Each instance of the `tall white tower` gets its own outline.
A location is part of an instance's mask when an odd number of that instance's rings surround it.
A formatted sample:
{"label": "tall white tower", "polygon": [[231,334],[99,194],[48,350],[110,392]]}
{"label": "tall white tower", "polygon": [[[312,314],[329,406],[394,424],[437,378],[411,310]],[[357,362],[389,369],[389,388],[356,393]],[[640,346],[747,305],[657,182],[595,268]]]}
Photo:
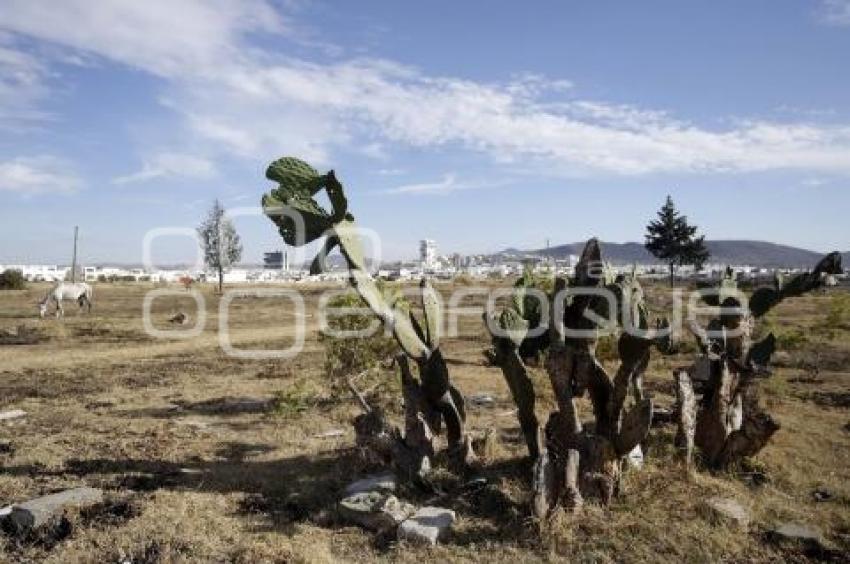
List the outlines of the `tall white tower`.
{"label": "tall white tower", "polygon": [[429,239],[424,239],[420,241],[420,260],[423,268],[435,268],[437,261],[437,256],[436,241]]}

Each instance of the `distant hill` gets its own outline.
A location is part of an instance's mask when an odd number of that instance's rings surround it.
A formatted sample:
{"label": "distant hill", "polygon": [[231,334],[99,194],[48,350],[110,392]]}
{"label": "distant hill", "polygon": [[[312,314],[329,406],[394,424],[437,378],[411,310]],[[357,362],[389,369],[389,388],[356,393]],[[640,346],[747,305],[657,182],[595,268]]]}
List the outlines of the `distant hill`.
{"label": "distant hill", "polygon": [[[709,263],[748,265],[759,267],[811,267],[825,254],[804,249],[762,241],[742,240],[713,240],[706,243],[711,255]],[[620,243],[602,242],[604,257],[615,264],[641,263],[646,264],[659,262],[644,248],[643,244],[634,242]],[[520,254],[547,255],[556,258],[563,258],[569,255],[580,255],[585,242],[578,242],[553,247],[522,252],[511,248],[499,254],[506,256]],[[850,252],[845,252],[843,256],[845,268],[850,266]]]}

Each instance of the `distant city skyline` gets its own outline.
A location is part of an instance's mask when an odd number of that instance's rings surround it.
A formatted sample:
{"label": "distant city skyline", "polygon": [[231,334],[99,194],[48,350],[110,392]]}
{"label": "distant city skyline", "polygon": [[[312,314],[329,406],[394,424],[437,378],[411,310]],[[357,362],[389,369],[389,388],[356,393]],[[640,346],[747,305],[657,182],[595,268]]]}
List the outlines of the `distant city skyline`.
{"label": "distant city skyline", "polygon": [[[263,174],[267,163],[282,155],[298,155],[321,170],[336,169],[359,225],[378,232],[386,259],[415,258],[420,239],[434,238],[442,253],[489,254],[508,248],[535,249],[589,239],[642,242],[645,226],[668,195],[708,239],[752,239],[819,251],[850,251],[850,180],[850,0],[683,3],[539,2],[530,7],[503,0],[423,3],[243,0],[119,2],[0,0],[0,263],[69,263],[73,225],[80,225],[80,263],[140,264],[145,234],[159,227],[195,228],[215,197],[240,214],[235,221],[246,248],[245,262],[262,264],[263,253],[284,247],[275,227],[255,209],[269,185]],[[192,240],[173,236],[155,243],[156,261],[162,264],[188,263],[195,255]]]}
{"label": "distant city skyline", "polygon": [[[414,253],[400,258],[384,256],[380,262],[383,266],[404,265],[427,269],[443,266],[465,267],[483,262],[495,263],[524,260],[529,257],[548,258],[557,262],[577,260],[586,241],[580,241],[537,248],[507,248],[495,253],[460,253],[450,250],[439,252],[438,242],[432,239],[422,239]],[[712,269],[728,266],[778,267],[808,269],[821,258],[823,252],[766,242],[742,240],[705,240],[711,254],[705,268]],[[312,245],[299,250],[284,246],[264,252],[261,261],[245,260],[236,263],[235,268],[250,268],[296,270],[308,270],[318,249]],[[607,261],[614,265],[633,264],[645,266],[660,265],[666,269],[666,263],[652,256],[641,242],[618,243],[600,240]],[[142,263],[114,261],[91,260],[77,264],[79,268],[96,266],[134,268],[150,272],[158,270],[206,270],[205,266],[193,261],[169,263],[155,262],[149,265]],[[0,270],[9,267],[70,267],[71,260],[54,262],[48,261],[0,262]],[[342,267],[344,260],[337,250],[329,258],[328,264],[332,269]],[[850,264],[850,251],[841,251],[846,263]],[[373,257],[367,252],[367,262],[374,264]]]}

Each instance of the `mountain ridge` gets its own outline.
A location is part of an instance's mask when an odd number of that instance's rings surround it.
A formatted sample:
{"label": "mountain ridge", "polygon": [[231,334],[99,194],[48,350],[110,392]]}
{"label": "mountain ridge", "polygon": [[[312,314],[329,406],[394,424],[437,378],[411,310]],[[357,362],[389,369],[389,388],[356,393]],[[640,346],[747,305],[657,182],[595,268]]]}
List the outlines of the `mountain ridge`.
{"label": "mountain ridge", "polygon": [[[797,247],[757,240],[731,239],[729,240],[706,240],[706,245],[711,255],[708,264],[723,264],[746,265],[757,267],[788,267],[805,268],[813,266],[826,254]],[[662,264],[654,257],[647,251],[642,243],[634,242],[616,243],[601,241],[603,256],[609,261],[616,264],[638,263],[645,264]],[[554,246],[547,249],[538,249],[527,251],[521,251],[514,249],[507,249],[497,254],[503,255],[522,254],[553,257],[557,259],[580,254],[586,242],[576,242]],[[842,252],[844,265],[850,266],[850,250]]]}

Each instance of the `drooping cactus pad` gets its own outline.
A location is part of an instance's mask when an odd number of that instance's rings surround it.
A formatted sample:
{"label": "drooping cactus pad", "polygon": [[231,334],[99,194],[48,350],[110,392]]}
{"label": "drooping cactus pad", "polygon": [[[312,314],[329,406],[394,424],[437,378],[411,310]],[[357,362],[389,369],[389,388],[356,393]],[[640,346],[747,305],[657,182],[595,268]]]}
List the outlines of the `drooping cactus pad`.
{"label": "drooping cactus pad", "polygon": [[[283,157],[271,163],[267,169],[266,174],[267,179],[280,183],[278,187],[262,197],[262,205],[267,216],[274,221],[287,244],[297,246],[309,243],[324,235],[336,223],[351,216],[347,214],[347,202],[340,184],[332,171],[322,175],[306,162],[293,157]],[[325,210],[314,200],[314,195],[322,189],[326,190],[333,210]],[[300,222],[295,218],[299,216],[303,221],[303,232],[299,233]]]}

